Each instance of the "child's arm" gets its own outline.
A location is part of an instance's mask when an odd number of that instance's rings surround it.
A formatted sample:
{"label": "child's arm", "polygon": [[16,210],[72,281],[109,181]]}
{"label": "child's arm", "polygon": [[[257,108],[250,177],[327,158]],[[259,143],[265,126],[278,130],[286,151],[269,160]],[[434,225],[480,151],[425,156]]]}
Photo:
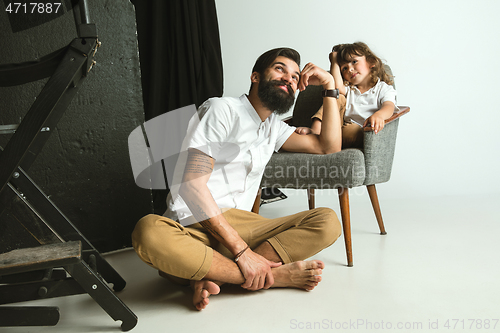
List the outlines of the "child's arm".
{"label": "child's arm", "polygon": [[331,65],[330,68],[330,72],[334,78],[335,82],[336,89],[338,89],[341,94],[345,96],[346,94],[346,88],[343,83],[343,79],[341,74],[340,67],[337,60],[337,52],[331,52],[329,56],[330,61]]}
{"label": "child's arm", "polygon": [[363,127],[367,127],[369,124],[374,129],[375,135],[384,128],[385,124],[385,120],[391,117],[394,112],[395,107],[394,103],[390,101],[385,101],[382,105],[381,109],[376,112],[371,116],[364,121]]}

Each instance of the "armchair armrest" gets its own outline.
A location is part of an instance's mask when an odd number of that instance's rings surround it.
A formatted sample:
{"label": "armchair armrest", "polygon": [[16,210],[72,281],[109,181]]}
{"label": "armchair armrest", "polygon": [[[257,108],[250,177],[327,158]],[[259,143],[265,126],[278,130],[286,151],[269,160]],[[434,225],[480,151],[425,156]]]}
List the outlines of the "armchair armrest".
{"label": "armchair armrest", "polygon": [[388,181],[390,178],[395,150],[397,133],[399,122],[399,118],[402,114],[394,115],[394,119],[387,123],[383,130],[382,130],[377,134],[373,131],[364,131],[363,150],[365,158],[365,162],[366,176],[364,185],[369,185],[381,183]]}
{"label": "armchair armrest", "polygon": [[[399,110],[396,110],[391,117],[385,120],[386,125],[395,120],[399,118],[409,112],[410,112],[410,107],[406,106],[398,106]],[[283,118],[282,121],[290,125],[292,124],[293,118],[292,116],[288,116],[290,117]],[[370,127],[365,127],[364,130],[368,132],[374,130]]]}
{"label": "armchair armrest", "polygon": [[[399,118],[404,115],[410,111],[410,107],[406,106],[398,106],[399,110],[396,110],[391,117],[385,120],[385,123],[386,125],[391,122]],[[374,130],[370,127],[366,127],[365,126],[364,131],[372,131]]]}

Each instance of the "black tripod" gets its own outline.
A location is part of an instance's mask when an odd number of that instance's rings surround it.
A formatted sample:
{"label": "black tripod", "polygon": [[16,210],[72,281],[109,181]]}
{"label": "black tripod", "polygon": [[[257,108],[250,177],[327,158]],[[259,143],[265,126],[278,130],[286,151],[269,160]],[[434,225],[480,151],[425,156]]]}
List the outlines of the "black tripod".
{"label": "black tripod", "polygon": [[[123,290],[126,283],[93,246],[43,192],[27,174],[29,169],[80,87],[95,62],[94,57],[100,45],[95,24],[89,23],[89,14],[86,0],[80,0],[73,8],[78,36],[69,45],[46,56],[37,61],[19,64],[0,65],[0,86],[14,86],[50,77],[35,101],[19,125],[0,125],[0,134],[13,134],[4,149],[0,149],[0,214],[10,206],[13,200],[21,200],[34,214],[43,225],[45,230],[50,230],[56,242],[46,243],[43,237],[37,238],[41,246],[33,248],[19,249],[0,255],[0,304],[5,304],[30,300],[87,293],[115,320],[122,320],[121,330],[128,331],[137,324],[137,317],[111,290],[106,283],[112,283],[115,291]],[[59,309],[55,307],[12,307],[0,306],[0,326],[56,325],[59,319]],[[30,221],[22,223],[27,229]],[[39,228],[34,227],[33,234]]]}

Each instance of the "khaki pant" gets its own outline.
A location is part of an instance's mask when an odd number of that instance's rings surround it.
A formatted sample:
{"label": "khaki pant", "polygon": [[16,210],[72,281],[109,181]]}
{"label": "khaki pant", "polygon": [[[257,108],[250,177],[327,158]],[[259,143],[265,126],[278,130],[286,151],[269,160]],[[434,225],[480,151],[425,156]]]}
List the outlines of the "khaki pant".
{"label": "khaki pant", "polygon": [[[138,222],[132,235],[132,244],[140,258],[149,265],[170,275],[184,279],[195,280],[201,280],[208,272],[211,266],[214,250],[229,258],[233,258],[232,254],[198,223],[185,227],[177,222],[162,216],[150,214],[144,217]],[[338,219],[334,211],[328,208],[318,208],[288,216],[274,219],[268,219],[251,212],[235,209],[229,209],[223,213],[225,218],[249,246],[254,249],[267,240],[282,259],[284,264],[308,258],[334,243],[341,233],[341,227]]]}
{"label": "khaki pant", "polygon": [[364,146],[364,132],[363,128],[356,124],[352,123],[348,123],[343,125],[342,130],[342,149],[353,148],[358,148],[362,149]]}

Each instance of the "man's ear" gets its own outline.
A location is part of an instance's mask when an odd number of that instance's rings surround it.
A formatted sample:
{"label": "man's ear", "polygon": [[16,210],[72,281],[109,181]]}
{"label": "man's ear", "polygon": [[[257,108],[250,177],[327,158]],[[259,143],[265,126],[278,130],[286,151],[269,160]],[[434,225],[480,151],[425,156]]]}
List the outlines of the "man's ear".
{"label": "man's ear", "polygon": [[258,83],[260,80],[260,76],[258,72],[253,72],[251,75],[251,82],[254,83]]}

